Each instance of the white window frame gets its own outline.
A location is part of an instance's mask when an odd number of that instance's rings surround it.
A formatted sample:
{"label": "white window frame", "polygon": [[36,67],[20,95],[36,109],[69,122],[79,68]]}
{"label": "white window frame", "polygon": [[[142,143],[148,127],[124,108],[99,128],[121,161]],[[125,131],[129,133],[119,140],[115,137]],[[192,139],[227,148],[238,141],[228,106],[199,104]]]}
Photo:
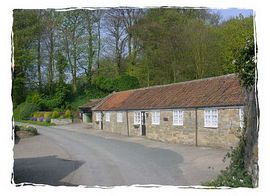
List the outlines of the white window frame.
{"label": "white window frame", "polygon": [[105,116],[106,122],[110,122],[110,117],[111,113],[110,112],[106,112]]}
{"label": "white window frame", "polygon": [[183,126],[184,111],[182,110],[173,110],[173,125],[182,126]]}
{"label": "white window frame", "polygon": [[213,128],[218,128],[218,109],[216,109],[208,108],[204,110],[204,127]]}
{"label": "white window frame", "polygon": [[160,123],[160,111],[156,110],[158,111],[152,111],[152,124],[155,125],[159,125]]}
{"label": "white window frame", "polygon": [[243,108],[239,108],[239,118],[240,128],[243,128],[244,126],[244,109]]}
{"label": "white window frame", "polygon": [[140,125],[141,123],[141,112],[139,111],[135,111],[134,114],[134,125]]}
{"label": "white window frame", "polygon": [[123,112],[117,112],[117,122],[123,122]]}
{"label": "white window frame", "polygon": [[101,120],[101,112],[96,112],[95,117],[96,117],[96,121],[100,122]]}

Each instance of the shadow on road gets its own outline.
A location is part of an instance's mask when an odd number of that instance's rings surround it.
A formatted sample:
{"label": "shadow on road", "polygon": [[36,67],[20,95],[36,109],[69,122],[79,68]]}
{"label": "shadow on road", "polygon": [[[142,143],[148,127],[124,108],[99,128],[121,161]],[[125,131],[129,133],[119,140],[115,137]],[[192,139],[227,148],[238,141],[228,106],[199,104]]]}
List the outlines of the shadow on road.
{"label": "shadow on road", "polygon": [[66,186],[77,186],[65,181],[60,181],[64,178],[80,167],[85,162],[79,161],[67,160],[58,158],[55,156],[44,156],[46,157],[14,159],[14,181],[16,184],[23,183],[30,184],[28,183],[41,184],[59,186],[63,185]]}

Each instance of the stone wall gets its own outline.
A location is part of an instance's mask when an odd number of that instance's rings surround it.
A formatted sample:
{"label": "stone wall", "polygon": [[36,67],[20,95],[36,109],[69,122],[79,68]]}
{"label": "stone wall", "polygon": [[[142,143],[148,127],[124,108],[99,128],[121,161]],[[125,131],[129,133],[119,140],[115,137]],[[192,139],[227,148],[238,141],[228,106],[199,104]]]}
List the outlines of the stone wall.
{"label": "stone wall", "polygon": [[[148,138],[165,142],[186,144],[195,145],[196,143],[196,114],[195,109],[184,109],[183,120],[183,125],[173,125],[173,110],[160,110],[160,125],[152,125],[152,111],[145,111],[146,115],[146,137]],[[228,148],[232,146],[236,146],[238,142],[238,138],[236,136],[236,132],[240,125],[239,108],[222,108],[218,110],[218,128],[208,128],[204,127],[204,109],[197,109],[197,125],[198,129],[197,136],[197,144],[200,146],[210,146]],[[123,112],[123,122],[116,122],[116,112],[111,112],[110,118],[110,122],[105,122],[105,111],[103,118],[103,129],[106,131],[112,132],[124,135],[137,136],[141,136],[141,127],[138,125],[134,125],[134,111],[130,111],[126,112]],[[94,128],[99,129],[99,124],[94,122]],[[93,116],[95,121],[95,113]],[[128,128],[127,125],[127,120],[128,122]]]}
{"label": "stone wall", "polygon": [[72,123],[72,119],[51,119],[51,123],[53,123],[57,125],[64,125],[71,124]]}
{"label": "stone wall", "polygon": [[97,122],[96,119],[96,112],[93,112],[93,128],[98,129],[100,129],[100,123],[103,123],[103,130],[111,132],[116,133],[123,135],[128,135],[127,128],[127,121],[126,112],[122,112],[123,114],[123,122],[117,122],[117,112],[114,111],[110,112],[110,122],[107,122],[106,119],[105,114],[106,116],[106,111],[104,112],[102,112],[102,122]]}

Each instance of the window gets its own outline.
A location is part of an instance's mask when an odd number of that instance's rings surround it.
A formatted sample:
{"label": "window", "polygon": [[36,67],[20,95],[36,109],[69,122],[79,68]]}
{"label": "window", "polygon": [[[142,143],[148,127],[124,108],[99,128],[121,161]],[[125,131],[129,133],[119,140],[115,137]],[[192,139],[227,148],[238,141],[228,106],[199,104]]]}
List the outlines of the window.
{"label": "window", "polygon": [[110,112],[106,112],[106,117],[105,115],[106,119],[106,122],[110,122]]}
{"label": "window", "polygon": [[117,112],[117,122],[123,122],[123,113],[121,112]]}
{"label": "window", "polygon": [[160,123],[160,111],[153,111],[152,114],[152,124],[159,125]]}
{"label": "window", "polygon": [[181,110],[173,110],[173,125],[183,125],[183,111]]}
{"label": "window", "polygon": [[101,112],[96,112],[96,121],[101,121]]}
{"label": "window", "polygon": [[206,127],[210,127],[217,128],[218,126],[218,110],[216,109],[205,109],[204,112],[204,126]]}
{"label": "window", "polygon": [[141,124],[141,112],[134,112],[134,124]]}
{"label": "window", "polygon": [[243,108],[240,108],[239,111],[240,124],[240,128],[243,128],[244,126],[244,112]]}

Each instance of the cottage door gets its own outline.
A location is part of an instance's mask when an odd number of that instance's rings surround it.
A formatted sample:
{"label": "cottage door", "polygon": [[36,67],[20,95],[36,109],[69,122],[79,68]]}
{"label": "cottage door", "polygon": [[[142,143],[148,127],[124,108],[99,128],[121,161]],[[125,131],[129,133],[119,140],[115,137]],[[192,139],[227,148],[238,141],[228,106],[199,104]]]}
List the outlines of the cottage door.
{"label": "cottage door", "polygon": [[145,113],[143,110],[141,113],[141,129],[142,133],[141,131],[143,137],[144,136],[146,135],[146,124]]}

